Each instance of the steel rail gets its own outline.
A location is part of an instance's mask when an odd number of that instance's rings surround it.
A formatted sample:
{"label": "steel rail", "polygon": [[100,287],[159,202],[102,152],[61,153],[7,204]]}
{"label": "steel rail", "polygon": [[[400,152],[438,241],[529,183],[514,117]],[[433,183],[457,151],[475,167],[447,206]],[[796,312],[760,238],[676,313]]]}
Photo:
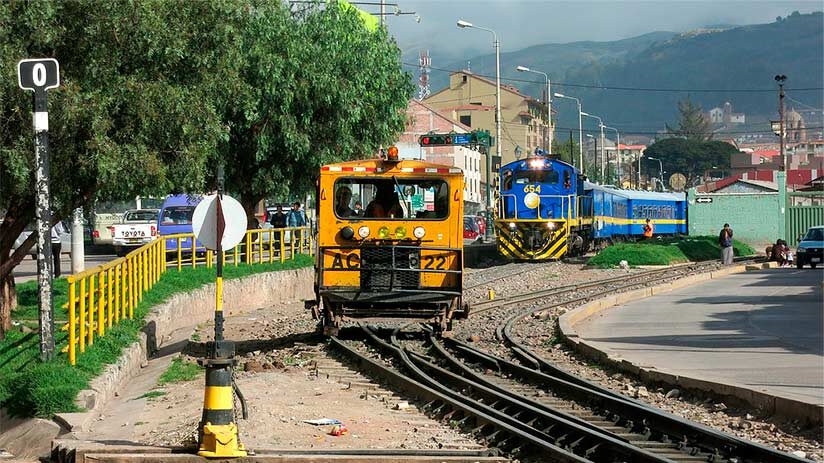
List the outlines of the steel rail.
{"label": "steel rail", "polygon": [[[413,388],[424,395],[424,399],[430,401],[425,408],[430,408],[436,416],[441,410],[451,409],[442,416],[446,419],[459,416],[458,411],[463,415],[460,421],[465,424],[470,419],[474,420],[474,431],[481,434],[486,429],[492,428],[492,432],[485,436],[487,442],[504,447],[511,443],[518,444],[511,453],[517,453],[523,446],[528,445],[550,452],[556,461],[567,463],[592,463],[587,460],[557,446],[546,438],[527,431],[523,423],[516,424],[504,414],[486,404],[461,400],[463,397],[422,372],[409,358],[404,350],[380,338],[367,328],[361,327],[367,335],[367,339],[384,352],[389,352],[401,361],[419,379],[414,379],[366,357],[332,338],[333,345],[346,348],[349,356],[364,365],[370,366],[373,372],[381,376],[388,375],[396,382],[400,380],[407,382],[399,386],[407,390]],[[501,439],[502,432],[511,437]],[[432,407],[441,403],[433,411]]]}
{"label": "steel rail", "polygon": [[[521,421],[542,423],[538,429],[550,428],[550,431],[539,431],[543,434],[553,433],[549,436],[556,440],[556,445],[566,441],[570,449],[585,449],[584,456],[592,461],[672,462],[673,460],[655,454],[647,450],[629,443],[627,440],[584,420],[514,393],[474,372],[459,360],[447,352],[430,334],[429,341],[438,353],[451,367],[459,370],[461,374],[457,374],[433,364],[418,354],[410,353],[410,357],[420,365],[438,375],[437,379],[450,384],[459,390],[470,390],[477,394],[483,395],[484,402],[492,401],[497,404],[504,404],[506,413]],[[619,456],[625,460],[616,460]]]}
{"label": "steel rail", "polygon": [[[677,436],[683,446],[692,446],[710,453],[730,459],[738,458],[738,462],[761,462],[765,463],[804,462],[805,460],[777,450],[727,434],[665,412],[574,375],[553,364],[531,350],[515,338],[512,333],[513,327],[516,323],[538,312],[561,306],[592,299],[599,295],[591,295],[531,309],[514,314],[497,327],[497,332],[501,340],[507,344],[516,356],[525,363],[535,366],[532,370],[486,353],[475,358],[488,362],[493,358],[497,365],[532,381],[562,380],[588,390],[572,392],[578,399],[591,400],[586,396],[595,393],[599,398],[600,406],[602,410],[618,411],[622,419],[644,424],[647,427],[664,435]],[[464,353],[475,349],[470,346],[453,340],[448,341],[463,347]],[[614,292],[616,287],[600,293],[601,296]],[[629,283],[621,288],[635,286],[639,283]]]}

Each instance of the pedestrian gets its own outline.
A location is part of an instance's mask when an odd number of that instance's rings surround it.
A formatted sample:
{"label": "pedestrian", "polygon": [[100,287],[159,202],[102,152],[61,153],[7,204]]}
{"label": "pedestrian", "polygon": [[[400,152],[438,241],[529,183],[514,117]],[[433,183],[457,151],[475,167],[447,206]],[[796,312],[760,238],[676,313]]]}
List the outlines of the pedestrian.
{"label": "pedestrian", "polygon": [[649,218],[646,218],[646,223],[643,227],[643,235],[645,239],[651,239],[653,236],[654,230],[654,226]]}
{"label": "pedestrian", "polygon": [[52,260],[53,260],[53,275],[55,279],[61,276],[61,264],[60,260],[62,244],[61,240],[61,236],[65,234],[65,230],[61,222],[57,222],[51,229],[50,236]]}
{"label": "pedestrian", "polygon": [[[293,206],[287,215],[287,227],[294,228],[305,227],[307,223],[306,213],[301,208],[301,203],[297,201],[293,203]],[[293,236],[300,242],[302,235],[299,230],[292,231]]]}
{"label": "pedestrian", "polygon": [[725,265],[731,265],[733,262],[733,232],[728,223],[725,223],[723,228],[719,234],[719,243],[721,247],[721,263]]}
{"label": "pedestrian", "polygon": [[286,228],[286,215],[283,210],[283,206],[278,204],[276,211],[270,218],[270,223],[275,230],[274,235],[274,239],[276,243],[280,243],[282,238],[282,233],[281,229]]}

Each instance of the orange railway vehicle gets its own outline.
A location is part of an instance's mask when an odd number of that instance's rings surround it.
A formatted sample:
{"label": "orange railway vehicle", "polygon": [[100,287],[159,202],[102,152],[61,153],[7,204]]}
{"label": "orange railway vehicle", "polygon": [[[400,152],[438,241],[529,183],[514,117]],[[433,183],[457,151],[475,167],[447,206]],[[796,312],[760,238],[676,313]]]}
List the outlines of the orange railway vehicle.
{"label": "orange railway vehicle", "polygon": [[336,335],[345,319],[410,319],[433,324],[438,332],[449,334],[452,318],[469,315],[462,299],[463,275],[463,177],[461,169],[414,160],[397,160],[397,150],[391,146],[387,158],[345,162],[322,167],[318,184],[318,251],[316,255],[316,299],[310,306],[325,335]]}

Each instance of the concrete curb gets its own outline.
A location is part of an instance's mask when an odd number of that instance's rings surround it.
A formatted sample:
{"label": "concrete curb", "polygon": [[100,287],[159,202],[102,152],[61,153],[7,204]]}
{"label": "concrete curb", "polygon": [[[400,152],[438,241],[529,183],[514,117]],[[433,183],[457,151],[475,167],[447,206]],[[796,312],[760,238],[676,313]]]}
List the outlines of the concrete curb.
{"label": "concrete curb", "polygon": [[634,364],[620,357],[613,357],[581,338],[575,328],[575,324],[612,307],[651,296],[668,292],[702,282],[736,273],[778,267],[774,261],[762,264],[737,265],[711,272],[694,275],[669,283],[618,294],[590,302],[566,313],[559,317],[558,326],[560,334],[568,345],[584,356],[621,371],[633,374],[645,382],[666,384],[680,388],[708,392],[721,397],[730,397],[756,407],[769,413],[820,425],[824,416],[824,407],[772,395],[737,384],[721,383],[676,374],[650,366]]}
{"label": "concrete curb", "polygon": [[[0,440],[15,429],[47,424],[54,438],[60,433],[80,430],[100,415],[105,407],[125,385],[128,380],[136,375],[154,353],[168,341],[174,331],[211,320],[214,312],[214,284],[210,284],[191,292],[173,295],[168,301],[153,308],[146,317],[139,341],[124,349],[117,363],[108,366],[100,375],[92,380],[90,388],[79,393],[75,403],[86,412],[57,414],[52,421],[30,419],[10,419],[0,408]],[[272,304],[313,298],[314,268],[306,268],[256,274],[242,278],[224,281],[224,309],[227,316],[252,310]],[[22,448],[16,452],[9,446],[9,451],[15,455],[26,449]]]}

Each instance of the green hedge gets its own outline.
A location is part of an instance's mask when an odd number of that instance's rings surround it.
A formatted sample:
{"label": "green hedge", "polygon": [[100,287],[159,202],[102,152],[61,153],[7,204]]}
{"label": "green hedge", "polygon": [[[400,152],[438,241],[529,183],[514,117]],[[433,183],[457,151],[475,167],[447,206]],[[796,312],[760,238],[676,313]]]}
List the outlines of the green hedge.
{"label": "green hedge", "polygon": [[[636,243],[623,243],[610,246],[588,261],[589,265],[602,268],[608,268],[617,267],[622,260],[626,260],[630,266],[649,265],[664,265],[720,259],[720,246],[717,241],[717,237],[709,236],[699,236],[695,237],[655,239]],[[739,256],[755,255],[755,250],[743,242],[734,240],[734,255]]]}
{"label": "green hedge", "polygon": [[[215,269],[202,267],[193,269],[187,268],[180,272],[170,270],[163,274],[158,283],[144,295],[143,301],[136,307],[134,320],[126,320],[108,330],[105,336],[95,339],[94,344],[77,357],[77,365],[73,367],[69,365],[65,354],[58,354],[55,360],[43,363],[39,361],[39,337],[37,332],[25,333],[19,330],[12,330],[0,344],[0,406],[16,416],[34,416],[48,418],[57,413],[78,411],[74,401],[79,391],[88,388],[91,380],[102,372],[106,366],[116,362],[125,347],[138,340],[144,317],[152,307],[166,301],[174,294],[192,291],[214,281]],[[280,263],[233,266],[225,266],[224,279],[236,279],[252,274],[308,267],[313,264],[313,257],[299,254],[295,259]],[[35,318],[37,311],[36,280],[18,285],[19,299],[20,304],[12,317],[29,318],[32,312],[31,305],[33,301]],[[66,301],[65,291],[66,283],[64,279],[61,286],[56,284],[55,308]],[[56,339],[58,350],[67,344],[67,333],[57,330]],[[34,300],[29,296],[34,286]],[[57,295],[63,290],[62,299]],[[55,309],[58,314],[63,310]]]}

